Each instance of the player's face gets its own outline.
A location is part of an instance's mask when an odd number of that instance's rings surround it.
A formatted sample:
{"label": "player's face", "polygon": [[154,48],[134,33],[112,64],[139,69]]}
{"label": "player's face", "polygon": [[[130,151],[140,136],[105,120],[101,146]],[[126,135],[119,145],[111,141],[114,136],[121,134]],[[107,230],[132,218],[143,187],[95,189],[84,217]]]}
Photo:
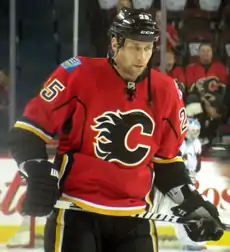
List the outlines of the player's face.
{"label": "player's face", "polygon": [[129,39],[126,39],[124,45],[124,46],[119,49],[117,55],[115,52],[115,60],[117,64],[117,69],[123,78],[128,80],[135,81],[136,80],[138,76],[140,76],[145,69],[149,61],[152,54],[153,48],[153,43],[151,42],[145,42],[137,41]]}
{"label": "player's face", "polygon": [[203,61],[211,61],[213,56],[212,48],[208,45],[204,45],[200,48],[199,53],[200,59]]}

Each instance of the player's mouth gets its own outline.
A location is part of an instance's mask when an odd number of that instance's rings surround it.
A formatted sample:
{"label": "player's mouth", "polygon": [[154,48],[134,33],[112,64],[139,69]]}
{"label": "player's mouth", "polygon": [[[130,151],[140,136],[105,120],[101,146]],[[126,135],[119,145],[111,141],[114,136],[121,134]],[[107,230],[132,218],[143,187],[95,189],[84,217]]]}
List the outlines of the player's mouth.
{"label": "player's mouth", "polygon": [[139,68],[140,69],[144,67],[144,65],[132,65],[136,68]]}

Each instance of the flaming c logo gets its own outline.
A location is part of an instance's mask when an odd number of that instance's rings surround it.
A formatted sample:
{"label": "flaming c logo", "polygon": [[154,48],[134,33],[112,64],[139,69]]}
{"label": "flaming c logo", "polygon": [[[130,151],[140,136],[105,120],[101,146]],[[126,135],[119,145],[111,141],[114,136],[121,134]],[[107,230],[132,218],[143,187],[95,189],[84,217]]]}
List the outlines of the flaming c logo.
{"label": "flaming c logo", "polygon": [[110,111],[106,112],[94,119],[95,125],[91,126],[92,129],[98,133],[95,138],[94,147],[95,153],[97,157],[106,161],[113,162],[117,162],[122,164],[126,166],[135,166],[141,163],[148,155],[151,147],[149,143],[144,138],[152,137],[154,131],[155,125],[153,120],[150,115],[145,112],[141,110],[131,110],[126,112],[122,112],[118,110],[115,112]]}

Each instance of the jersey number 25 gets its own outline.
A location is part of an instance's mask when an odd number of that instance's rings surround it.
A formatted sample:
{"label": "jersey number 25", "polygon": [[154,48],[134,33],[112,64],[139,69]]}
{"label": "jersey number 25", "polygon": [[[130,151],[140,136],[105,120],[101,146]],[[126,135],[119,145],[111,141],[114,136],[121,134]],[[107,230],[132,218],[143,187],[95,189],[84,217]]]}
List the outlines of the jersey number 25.
{"label": "jersey number 25", "polygon": [[41,90],[40,95],[41,98],[46,101],[49,102],[53,101],[57,96],[57,95],[65,89],[65,86],[57,80],[56,79],[54,80]]}

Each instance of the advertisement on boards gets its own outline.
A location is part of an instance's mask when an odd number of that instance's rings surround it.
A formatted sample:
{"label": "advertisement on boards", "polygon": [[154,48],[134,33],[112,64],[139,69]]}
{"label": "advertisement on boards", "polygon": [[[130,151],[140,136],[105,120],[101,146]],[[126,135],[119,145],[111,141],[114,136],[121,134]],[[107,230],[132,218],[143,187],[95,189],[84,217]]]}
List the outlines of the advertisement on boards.
{"label": "advertisement on boards", "polygon": [[[22,202],[24,197],[26,185],[24,180],[22,179],[17,171],[17,167],[15,161],[9,158],[0,158],[0,226],[0,243],[14,232],[16,227],[20,225],[22,221],[22,217],[19,213]],[[226,223],[230,223],[230,188],[228,188],[228,184],[223,177],[220,176],[216,162],[208,161],[203,161],[201,170],[197,175],[197,189],[204,195],[213,203],[217,206],[220,212],[222,218]],[[38,224],[45,223],[45,219],[41,219]]]}

